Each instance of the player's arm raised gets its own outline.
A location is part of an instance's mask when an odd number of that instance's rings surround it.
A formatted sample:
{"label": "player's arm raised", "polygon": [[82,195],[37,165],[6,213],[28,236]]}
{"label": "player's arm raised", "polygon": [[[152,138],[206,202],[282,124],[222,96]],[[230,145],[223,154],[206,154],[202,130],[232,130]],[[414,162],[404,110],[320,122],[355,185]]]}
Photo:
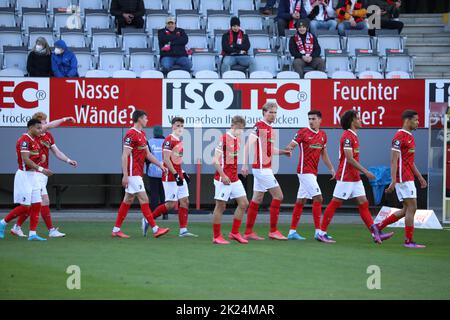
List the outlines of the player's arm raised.
{"label": "player's arm raised", "polygon": [[216,147],[215,152],[213,159],[213,163],[215,168],[219,174],[222,180],[222,181],[225,185],[229,185],[231,182],[229,178],[224,172],[222,166],[220,162],[220,158],[222,157],[223,153],[222,151],[217,148]]}
{"label": "player's arm raised", "polygon": [[251,133],[249,136],[247,141],[244,147],[243,164],[241,170],[242,173],[244,177],[248,175],[249,171],[248,164],[250,147],[253,151],[254,150],[254,146],[258,138],[254,133]]}
{"label": "player's arm raised", "polygon": [[414,174],[418,179],[420,183],[421,188],[426,188],[427,186],[427,182],[423,177],[418,169],[414,163],[413,170]]}
{"label": "player's arm raised", "polygon": [[77,161],[73,160],[72,160],[63,153],[56,145],[52,145],[51,148],[51,150],[56,157],[60,160],[66,162],[74,167],[77,167]]}
{"label": "player's arm raised", "polygon": [[127,188],[128,184],[128,159],[132,151],[132,150],[130,147],[124,146],[121,159],[123,175],[122,182],[122,186],[125,188]]}
{"label": "player's arm raised", "polygon": [[324,147],[321,152],[322,159],[324,163],[327,167],[332,175],[330,179],[331,180],[335,179],[335,177],[336,173],[334,168],[332,164],[328,154],[327,149],[328,148]]}
{"label": "player's arm raised", "polygon": [[151,153],[149,148],[147,146],[146,151],[146,159],[157,166],[163,171],[167,171],[167,170],[164,166],[162,162],[161,162]]}
{"label": "player's arm raised", "polygon": [[76,121],[74,117],[63,117],[65,118],[58,119],[50,122],[45,125],[43,125],[43,129],[45,130],[54,128],[58,127],[65,122],[69,122],[76,123]]}
{"label": "player's arm raised", "polygon": [[21,151],[22,160],[23,160],[28,167],[32,168],[37,171],[42,173],[47,176],[50,176],[54,174],[48,169],[46,169],[40,166],[34,162],[30,159],[30,155],[29,151]]}
{"label": "player's arm raised", "polygon": [[348,163],[357,169],[365,175],[366,175],[369,180],[371,180],[375,179],[375,176],[358,162],[358,161],[355,160],[353,156],[353,152],[351,148],[344,148],[344,154],[346,159]]}
{"label": "player's arm raised", "polygon": [[396,183],[397,183],[396,179],[397,173],[397,164],[400,156],[400,152],[394,149],[392,149],[391,152],[391,182],[385,192],[388,193],[390,193],[394,191]]}

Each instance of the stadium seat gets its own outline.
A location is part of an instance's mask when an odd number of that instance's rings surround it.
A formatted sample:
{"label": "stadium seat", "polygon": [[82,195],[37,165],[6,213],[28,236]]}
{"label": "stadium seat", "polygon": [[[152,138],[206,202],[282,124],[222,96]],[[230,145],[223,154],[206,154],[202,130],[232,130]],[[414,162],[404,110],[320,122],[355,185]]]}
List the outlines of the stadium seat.
{"label": "stadium seat", "polygon": [[218,11],[214,10],[208,10],[207,13],[207,32],[212,35],[215,30],[228,30],[230,22],[231,16],[230,14],[222,10]]}
{"label": "stadium seat", "polygon": [[325,67],[328,77],[331,77],[332,74],[337,71],[351,71],[350,59],[349,58],[347,53],[342,51],[343,50],[335,50],[327,49],[325,52]]}
{"label": "stadium seat", "polygon": [[92,34],[91,30],[95,28],[96,29],[107,29],[111,27],[111,23],[110,16],[107,10],[97,9],[86,9],[85,11],[84,22],[84,29],[86,33],[87,31],[88,36],[91,36]]}
{"label": "stadium seat", "polygon": [[207,14],[207,10],[214,10],[223,11],[224,7],[224,1],[222,0],[200,0],[199,8],[199,12],[200,14],[205,15]]}
{"label": "stadium seat", "polygon": [[152,70],[156,68],[156,57],[155,53],[148,48],[144,49],[134,48],[130,48],[130,61],[129,70],[133,71],[137,74],[141,74],[144,70]]}
{"label": "stadium seat", "polygon": [[189,79],[191,78],[191,74],[188,72],[184,70],[173,70],[169,72],[168,71],[167,78],[170,79]]}
{"label": "stadium seat", "polygon": [[145,27],[146,32],[151,35],[156,36],[154,35],[158,36],[152,31],[160,29],[165,27],[166,18],[168,17],[168,12],[165,10],[146,10]]}
{"label": "stadium seat", "polygon": [[180,10],[193,10],[192,4],[191,0],[169,0],[168,9],[168,10],[172,15],[176,15],[176,10],[182,9]]}
{"label": "stadium seat", "polygon": [[26,33],[28,32],[28,28],[30,27],[41,28],[46,28],[48,27],[48,23],[46,13],[46,9],[42,8],[22,8],[22,30]]}
{"label": "stadium seat", "polygon": [[247,30],[246,32],[249,38],[250,44],[252,49],[271,49],[271,43],[269,35],[265,31],[261,30]]}
{"label": "stadium seat", "polygon": [[177,27],[185,29],[200,29],[200,17],[199,13],[195,10],[185,10],[177,9],[176,12],[176,17]]}
{"label": "stadium seat", "polygon": [[282,72],[278,72],[276,78],[279,79],[300,79],[300,77],[298,73],[293,71],[280,71]]}
{"label": "stadium seat", "polygon": [[355,72],[357,76],[360,72],[368,71],[381,72],[382,70],[381,60],[379,56],[371,50],[365,50],[357,49],[356,52],[354,72]]}
{"label": "stadium seat", "polygon": [[19,27],[0,27],[0,53],[4,52],[3,51],[3,46],[22,46],[23,44],[23,40],[21,31]]}
{"label": "stadium seat", "polygon": [[401,71],[392,71],[388,73],[387,73],[385,77],[387,79],[410,79],[411,77],[409,73]]}
{"label": "stadium seat", "polygon": [[103,70],[107,72],[112,75],[114,71],[120,70],[124,70],[124,63],[123,54],[120,48],[99,48],[99,58],[98,69]]}
{"label": "stadium seat", "polygon": [[144,5],[145,9],[156,10],[162,10],[163,8],[163,1],[161,0],[144,0]]}
{"label": "stadium seat", "polygon": [[238,15],[240,9],[241,10],[250,10],[255,11],[254,3],[253,0],[231,0],[230,9],[231,13],[236,16]]}
{"label": "stadium seat", "polygon": [[53,32],[51,28],[29,28],[28,47],[28,49],[31,49],[35,44],[35,42],[38,37],[42,37],[46,39],[50,47],[54,47],[54,41]]}
{"label": "stadium seat", "polygon": [[103,70],[89,70],[85,75],[86,78],[109,78],[110,76],[111,75],[107,72]]}
{"label": "stadium seat", "polygon": [[0,7],[11,7],[11,2],[12,4],[13,0],[0,0]]}
{"label": "stadium seat", "polygon": [[347,71],[337,71],[333,73],[331,77],[333,79],[356,79],[356,77],[353,72]]}
{"label": "stadium seat", "polygon": [[59,34],[61,28],[64,28],[77,29],[81,30],[82,26],[82,22],[80,17],[76,16],[74,16],[70,13],[65,11],[59,11],[56,7],[53,11],[53,21],[52,23],[53,27],[53,31],[57,34]]}
{"label": "stadium seat", "polygon": [[228,71],[227,71],[222,74],[222,78],[225,79],[246,79],[246,75],[244,72],[235,70],[230,70]]}
{"label": "stadium seat", "polygon": [[280,61],[278,52],[274,50],[268,50],[254,49],[255,71],[266,71],[272,74],[274,78],[280,69]]}
{"label": "stadium seat", "polygon": [[195,78],[200,79],[219,79],[220,77],[218,73],[214,71],[208,70],[201,70],[194,73]]}
{"label": "stadium seat", "polygon": [[14,10],[14,8],[4,7],[2,8],[0,8],[0,27],[15,27],[16,25],[16,18]]}
{"label": "stadium seat", "polygon": [[42,6],[41,1],[39,0],[15,0],[16,3],[15,4],[16,11],[18,12],[22,11],[22,8],[41,8]]}
{"label": "stadium seat", "polygon": [[49,13],[53,13],[54,11],[54,9],[63,8],[67,8],[72,5],[72,1],[70,0],[48,0],[47,3],[47,9]]}
{"label": "stadium seat", "polygon": [[162,79],[164,78],[164,74],[161,71],[155,70],[146,70],[142,72],[141,71],[140,78]]}
{"label": "stadium seat", "polygon": [[206,51],[198,51],[194,50],[191,57],[192,61],[192,71],[195,72],[202,70],[216,70],[216,57],[217,53],[215,52],[204,50]]}
{"label": "stadium seat", "polygon": [[10,68],[22,70],[25,75],[27,72],[26,67],[28,52],[27,47],[23,46],[18,47],[12,46],[3,46],[3,68]]}
{"label": "stadium seat", "polygon": [[61,28],[60,31],[60,39],[65,41],[68,47],[82,48],[86,47],[86,39],[84,34],[81,29],[77,29]]}
{"label": "stadium seat", "polygon": [[205,30],[185,30],[189,38],[187,46],[190,48],[208,48],[208,38]]}
{"label": "stadium seat", "polygon": [[414,67],[414,62],[413,57],[409,55],[407,50],[398,50],[388,49],[386,52],[385,70],[384,70],[386,74],[393,71],[402,71],[410,74],[411,77],[413,77]]}
{"label": "stadium seat", "polygon": [[116,32],[112,29],[92,29],[92,35],[91,50],[96,54],[98,54],[98,49],[101,48],[116,48],[117,46]]}
{"label": "stadium seat", "polygon": [[315,71],[310,71],[305,73],[304,78],[307,79],[327,79],[328,77],[326,73],[321,71],[319,71],[313,70]]}
{"label": "stadium seat", "polygon": [[340,37],[338,34],[337,30],[333,31],[323,30],[318,30],[316,34],[317,38],[318,41],[321,48],[321,56],[325,58],[325,50],[327,49],[338,50],[342,49]]}
{"label": "stadium seat", "polygon": [[384,78],[382,74],[380,72],[372,71],[364,71],[362,72],[361,72],[357,75],[359,79],[382,79]]}
{"label": "stadium seat", "polygon": [[7,69],[0,70],[0,77],[23,77],[24,75],[24,74],[23,70],[12,68],[5,68]]}
{"label": "stadium seat", "polygon": [[251,72],[249,76],[250,79],[271,79],[273,78],[273,74],[271,72],[265,71],[253,71],[255,72]]}
{"label": "stadium seat", "polygon": [[239,10],[239,17],[241,24],[241,28],[245,30],[262,30],[263,28],[263,17],[258,11],[252,10]]}
{"label": "stadium seat", "polygon": [[382,29],[380,30],[376,30],[376,47],[379,55],[386,56],[386,49],[397,49],[399,50],[404,48],[405,38],[398,34],[397,30]]}
{"label": "stadium seat", "polygon": [[212,38],[213,44],[213,50],[221,54],[222,50],[222,38],[223,34],[227,31],[222,30],[218,29],[220,30],[215,29],[217,30],[214,30]]}
{"label": "stadium seat", "polygon": [[103,0],[78,0],[78,4],[80,11],[80,12],[83,17],[85,13],[85,9],[103,9]]}
{"label": "stadium seat", "polygon": [[144,29],[128,28],[123,28],[122,31],[122,49],[126,52],[124,53],[129,54],[129,49],[132,48],[147,48],[148,46],[148,41],[147,36],[145,33]]}
{"label": "stadium seat", "polygon": [[367,34],[367,30],[346,30],[346,38],[345,36],[346,50],[350,56],[355,56],[356,54],[356,49],[364,49],[371,50],[372,48],[372,44],[370,36]]}
{"label": "stadium seat", "polygon": [[136,78],[137,76],[135,72],[128,70],[117,70],[119,71],[114,71],[112,75],[112,78]]}
{"label": "stadium seat", "polygon": [[279,37],[279,43],[281,51],[287,55],[290,55],[289,48],[289,41],[292,36],[295,35],[296,31],[295,29],[287,29],[285,32],[285,37]]}
{"label": "stadium seat", "polygon": [[93,58],[89,48],[71,48],[72,51],[76,56],[78,64],[77,67],[79,76],[81,77],[85,77],[85,76],[88,71],[93,69]]}

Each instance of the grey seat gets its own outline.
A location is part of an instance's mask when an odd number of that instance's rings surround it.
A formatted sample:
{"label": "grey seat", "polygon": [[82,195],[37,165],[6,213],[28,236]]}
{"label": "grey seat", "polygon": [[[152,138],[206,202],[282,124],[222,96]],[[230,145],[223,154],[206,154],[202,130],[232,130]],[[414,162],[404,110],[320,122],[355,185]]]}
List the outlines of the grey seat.
{"label": "grey seat", "polygon": [[92,29],[92,36],[91,49],[94,53],[98,54],[98,49],[101,48],[117,48],[117,40],[115,31],[112,29]]}
{"label": "grey seat", "polygon": [[176,12],[177,27],[185,29],[200,29],[200,14],[195,10],[185,10],[177,9]]}
{"label": "grey seat", "polygon": [[83,48],[87,46],[85,35],[82,31],[81,29],[77,29],[61,28],[59,34],[60,32],[60,39],[65,41],[68,47]]}
{"label": "grey seat", "polygon": [[50,47],[54,47],[54,41],[53,32],[51,28],[34,28],[30,27],[29,30],[28,44],[28,48],[31,49],[34,45],[38,37],[42,37],[46,39]]}
{"label": "grey seat", "polygon": [[4,52],[3,51],[3,46],[22,46],[23,44],[22,34],[20,28],[18,27],[0,27],[0,53]]}
{"label": "grey seat", "polygon": [[93,69],[94,67],[93,57],[89,49],[90,48],[70,48],[71,50],[75,55],[77,59],[77,63],[78,75],[81,77],[85,77],[85,76],[88,71]]}
{"label": "grey seat", "polygon": [[328,77],[331,77],[335,72],[340,71],[351,71],[351,66],[350,59],[347,52],[340,50],[335,50],[327,49],[325,53],[325,67]]}
{"label": "grey seat", "polygon": [[87,9],[83,12],[85,12],[84,17],[84,27],[85,33],[86,31],[89,37],[93,33],[90,31],[94,28],[99,29],[107,29],[111,27],[111,23],[110,16],[107,10],[99,9]]}
{"label": "grey seat", "polygon": [[144,29],[127,28],[123,28],[122,31],[122,49],[126,52],[124,53],[129,54],[129,49],[132,48],[147,48],[148,46],[148,41],[147,36],[145,33]]}
{"label": "grey seat", "polygon": [[1,8],[0,9],[0,27],[15,27],[16,25],[16,17],[15,13],[14,8],[7,7],[3,7]]}
{"label": "grey seat", "polygon": [[152,70],[156,69],[156,53],[148,48],[143,49],[141,48],[130,48],[130,57],[129,70],[133,70],[136,74],[140,74],[146,70]]}
{"label": "grey seat", "polygon": [[26,75],[27,71],[26,67],[28,52],[27,47],[23,46],[3,46],[3,68],[10,68],[22,70]]}
{"label": "grey seat", "polygon": [[345,39],[346,45],[346,50],[349,54],[351,56],[355,56],[356,54],[356,49],[366,49],[371,50],[372,48],[372,44],[370,36],[367,34],[367,30],[346,30],[346,35]]}
{"label": "grey seat", "polygon": [[358,77],[361,72],[370,71],[378,72],[382,71],[381,64],[381,60],[377,53],[376,53],[371,50],[365,50],[357,49],[356,52],[355,62],[355,66],[354,71]]}
{"label": "grey seat", "polygon": [[165,27],[166,18],[167,18],[169,14],[166,10],[146,10],[145,25],[145,29],[147,33],[154,36],[156,34],[152,31],[155,30],[160,29]]}
{"label": "grey seat", "polygon": [[208,48],[208,38],[205,30],[199,29],[195,30],[185,30],[185,31],[188,36],[188,42],[187,46],[190,48]]}
{"label": "grey seat", "polygon": [[112,76],[113,72],[124,69],[124,59],[123,54],[120,48],[99,48],[99,60],[98,69],[103,70],[107,72]]}
{"label": "grey seat", "polygon": [[214,71],[217,69],[216,66],[216,59],[217,53],[213,51],[198,51],[194,50],[191,57],[192,61],[192,71],[193,73],[197,72],[201,70],[210,70]]}
{"label": "grey seat", "polygon": [[279,55],[275,50],[254,49],[255,71],[267,71],[271,73],[274,78],[280,70],[281,66]]}
{"label": "grey seat", "polygon": [[28,28],[32,27],[39,28],[47,28],[48,26],[48,22],[45,8],[22,8],[22,30],[26,33],[28,33]]}
{"label": "grey seat", "polygon": [[254,10],[239,10],[238,14],[240,19],[241,25],[240,25],[242,29],[247,30],[262,30],[263,28],[263,16],[258,12]]}

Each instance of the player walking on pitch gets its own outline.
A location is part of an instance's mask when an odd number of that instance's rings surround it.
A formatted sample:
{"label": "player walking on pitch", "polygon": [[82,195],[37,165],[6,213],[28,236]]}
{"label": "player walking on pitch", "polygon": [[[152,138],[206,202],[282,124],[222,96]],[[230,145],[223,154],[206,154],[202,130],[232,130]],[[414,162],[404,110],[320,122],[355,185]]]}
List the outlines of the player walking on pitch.
{"label": "player walking on pitch", "polygon": [[30,228],[28,240],[32,240],[45,241],[46,239],[37,235],[36,231],[39,219],[39,214],[41,207],[41,185],[37,177],[37,171],[48,177],[52,175],[51,171],[39,165],[41,161],[40,146],[38,138],[42,133],[42,125],[40,121],[36,119],[30,119],[27,124],[28,132],[20,137],[16,143],[16,150],[18,162],[18,169],[15,175],[14,182],[14,202],[20,206],[15,207],[5,218],[0,221],[0,239],[4,238],[4,234],[7,223],[20,216],[30,214]]}
{"label": "player walking on pitch", "polygon": [[255,160],[252,166],[252,170],[254,177],[254,183],[253,196],[248,209],[246,229],[244,238],[248,240],[264,240],[264,238],[258,236],[253,230],[259,207],[265,194],[268,190],[272,197],[272,201],[270,207],[270,227],[269,238],[277,240],[288,240],[277,228],[278,218],[280,210],[280,206],[283,199],[283,193],[272,171],[272,155],[284,155],[291,156],[291,150],[281,150],[274,147],[275,135],[272,125],[276,118],[277,112],[277,104],[273,102],[268,102],[262,107],[263,119],[256,123],[245,146],[244,155],[244,163],[242,169],[244,175],[248,174],[247,158],[250,149],[256,145],[255,154]]}
{"label": "player walking on pitch", "polygon": [[[58,159],[65,162],[74,167],[77,167],[77,162],[69,158],[61,151],[57,148],[53,135],[48,130],[59,126],[65,122],[70,122],[75,123],[75,119],[72,117],[65,117],[48,123],[46,114],[42,112],[38,112],[32,116],[32,118],[40,121],[42,125],[42,132],[37,139],[40,145],[40,155],[41,161],[39,164],[45,169],[49,169],[49,151],[51,150]],[[41,186],[41,195],[42,199],[40,213],[41,211],[41,216],[44,221],[49,232],[49,237],[63,237],[66,235],[53,226],[53,225],[49,207],[50,203],[47,188],[48,177],[40,172],[36,172],[37,178]],[[21,228],[22,225],[28,217],[28,215],[21,215],[11,230],[11,234],[21,237],[26,237]]]}
{"label": "player walking on pitch", "polygon": [[394,234],[382,234],[374,223],[369,208],[369,204],[366,196],[364,187],[360,177],[360,171],[364,174],[371,180],[375,178],[373,174],[360,164],[360,146],[357,134],[357,130],[361,128],[361,120],[358,113],[354,110],[348,110],[341,116],[341,127],[345,130],[340,139],[340,145],[339,166],[336,175],[337,182],[333,194],[333,198],[326,208],[322,222],[321,229],[316,239],[325,243],[332,243],[336,242],[327,235],[327,228],[331,221],[336,210],[341,206],[343,201],[349,199],[355,199],[357,204],[360,215],[365,224],[371,233],[373,238],[376,243],[382,243],[382,241],[389,239]]}
{"label": "player walking on pitch", "polygon": [[143,129],[146,125],[148,121],[147,114],[143,111],[137,110],[132,113],[132,119],[134,126],[128,130],[124,138],[122,158],[122,167],[123,175],[122,184],[125,189],[125,195],[119,209],[116,222],[112,232],[112,237],[128,238],[130,237],[121,231],[122,224],[128,213],[130,207],[136,197],[138,198],[143,215],[152,228],[154,237],[157,238],[169,232],[169,228],[161,228],[157,226],[153,218],[151,210],[149,206],[149,201],[142,178],[145,159],[147,159],[164,170],[163,164],[158,161],[150,152],[147,143],[146,135]]}
{"label": "player walking on pitch", "polygon": [[299,183],[297,198],[293,212],[291,225],[288,236],[288,240],[302,240],[306,239],[297,233],[297,228],[302,212],[304,205],[308,199],[312,199],[313,203],[312,208],[313,219],[315,227],[315,238],[317,238],[320,228],[323,197],[317,181],[318,167],[320,156],[332,175],[330,180],[335,179],[335,170],[329,158],[326,146],[327,142],[327,136],[325,132],[320,129],[322,118],[321,112],[316,110],[312,110],[308,112],[309,128],[300,128],[286,149],[292,150],[298,145],[300,150],[297,172]]}
{"label": "player walking on pitch", "polygon": [[237,115],[232,118],[231,129],[222,136],[219,145],[215,148],[214,164],[216,171],[214,179],[215,193],[215,198],[216,202],[213,214],[213,243],[218,244],[230,244],[223,237],[221,233],[221,221],[222,215],[226,208],[226,204],[229,199],[236,199],[237,205],[235,212],[231,231],[229,234],[229,240],[235,240],[240,243],[247,244],[248,240],[244,239],[239,232],[241,222],[248,205],[247,195],[242,183],[238,177],[238,155],[240,147],[240,138],[246,124],[245,118]]}
{"label": "player walking on pitch", "polygon": [[[166,202],[157,207],[153,213],[154,219],[174,208],[179,200],[179,207],[178,211],[179,221],[179,237],[197,237],[197,235],[189,232],[187,228],[188,223],[189,193],[188,184],[190,180],[189,175],[182,170],[183,144],[181,140],[184,130],[184,119],[181,117],[174,117],[171,122],[172,126],[172,133],[163,141],[163,158],[165,170],[162,179]],[[148,224],[143,220],[142,226],[144,235],[147,233]]]}
{"label": "player walking on pitch", "polygon": [[378,226],[380,230],[404,217],[405,217],[405,239],[404,246],[408,248],[425,248],[425,245],[415,243],[413,240],[414,226],[414,216],[417,209],[417,193],[414,181],[415,176],[418,178],[421,188],[427,188],[427,183],[415,165],[414,161],[415,155],[415,140],[411,132],[417,129],[419,123],[418,112],[411,110],[405,110],[402,115],[403,124],[402,129],[398,130],[392,141],[391,156],[391,172],[392,182],[386,190],[387,193],[392,193],[395,189],[398,199],[403,203],[403,208],[383,220]]}

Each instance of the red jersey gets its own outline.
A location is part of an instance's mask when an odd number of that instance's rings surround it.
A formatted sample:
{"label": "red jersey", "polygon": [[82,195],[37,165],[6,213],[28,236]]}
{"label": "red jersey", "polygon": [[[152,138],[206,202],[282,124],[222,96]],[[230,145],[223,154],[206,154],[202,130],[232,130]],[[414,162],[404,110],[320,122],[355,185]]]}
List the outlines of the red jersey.
{"label": "red jersey", "polygon": [[[240,146],[240,142],[238,138],[233,135],[229,132],[225,133],[227,134],[222,135],[219,145],[215,149],[221,153],[222,153],[221,161],[221,165],[224,172],[229,178],[231,182],[235,182],[239,180],[238,175],[238,155]],[[222,181],[220,176],[218,172],[216,171],[214,179],[218,181]]]}
{"label": "red jersey", "polygon": [[345,156],[344,149],[349,149],[353,151],[353,158],[359,162],[360,155],[359,148],[359,140],[356,133],[349,129],[350,130],[345,130],[341,137],[340,142],[339,162],[339,166],[336,175],[336,179],[340,181],[354,182],[361,180],[359,170],[353,166],[347,163],[347,160]]}
{"label": "red jersey", "polygon": [[298,168],[297,169],[297,173],[302,174],[312,174],[317,175],[318,171],[318,166],[322,150],[326,147],[327,139],[326,133],[319,130],[315,131],[308,127],[309,128],[303,128],[298,130],[292,141],[299,145],[300,151]]}
{"label": "red jersey", "polygon": [[275,139],[275,135],[272,126],[263,120],[256,123],[251,134],[257,137],[256,147],[255,154],[254,162],[252,168],[256,169],[272,168],[272,153],[274,145]]}
{"label": "red jersey", "polygon": [[397,165],[397,174],[396,179],[399,183],[410,181],[414,181],[414,174],[413,167],[414,169],[415,146],[415,140],[412,134],[405,130],[402,129],[397,131],[392,141],[392,150],[400,152],[400,156]]}
{"label": "red jersey", "polygon": [[39,165],[41,165],[40,162],[41,159],[40,154],[40,144],[36,138],[33,139],[30,135],[24,134],[16,141],[16,150],[18,162],[18,167],[20,170],[27,171],[34,170],[26,165],[22,158],[21,152],[27,152],[31,155],[29,156],[30,160]]}
{"label": "red jersey", "polygon": [[[163,152],[171,152],[170,160],[174,168],[182,180],[183,178],[184,180],[183,173],[181,166],[182,164],[183,150],[183,145],[181,140],[176,137],[172,134],[169,134],[165,139],[163,143]],[[168,173],[163,173],[163,181],[175,181],[174,175],[168,169]]]}
{"label": "red jersey", "polygon": [[126,132],[123,142],[125,148],[130,148],[131,152],[128,158],[128,162],[127,167],[128,176],[143,176],[144,166],[146,155],[147,141],[145,133],[142,129],[142,131],[138,130],[133,127]]}
{"label": "red jersey", "polygon": [[47,131],[36,139],[39,141],[40,146],[41,166],[46,169],[50,168],[49,167],[49,151],[51,147],[55,144],[54,138],[51,134],[51,133]]}

